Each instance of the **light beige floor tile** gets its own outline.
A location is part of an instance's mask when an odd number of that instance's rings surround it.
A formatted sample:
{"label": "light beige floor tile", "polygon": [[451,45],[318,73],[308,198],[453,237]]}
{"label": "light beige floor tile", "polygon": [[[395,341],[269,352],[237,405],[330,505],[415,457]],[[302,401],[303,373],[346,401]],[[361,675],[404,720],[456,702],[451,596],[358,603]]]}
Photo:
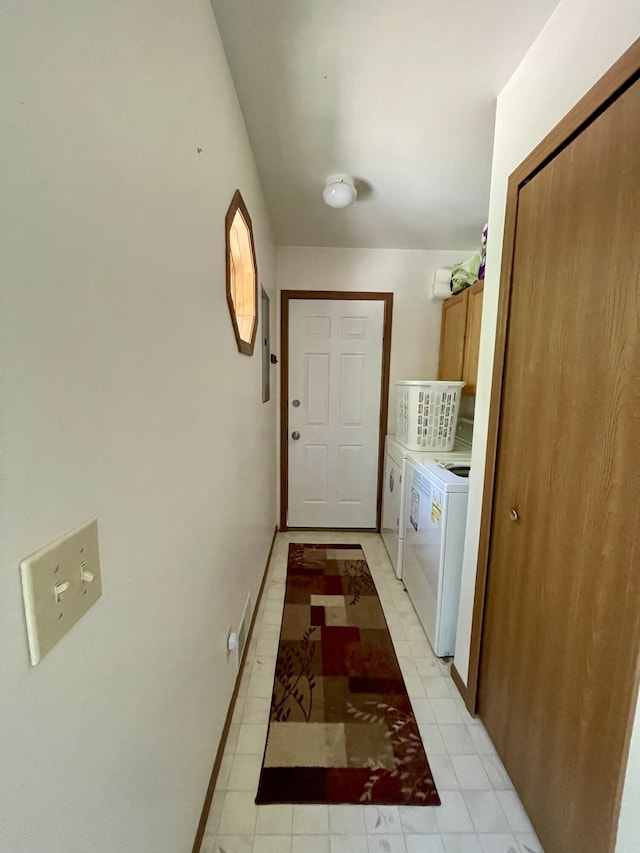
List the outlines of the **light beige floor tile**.
{"label": "light beige floor tile", "polygon": [[251,791],[255,793],[257,786],[262,763],[262,754],[234,754],[233,761],[226,786],[228,790]]}
{"label": "light beige floor tile", "polygon": [[399,808],[400,818],[403,831],[405,835],[414,834],[437,834],[439,830],[436,819],[436,809],[439,807],[413,807],[405,806]]}
{"label": "light beige floor tile", "polygon": [[435,725],[435,718],[428,699],[424,698],[418,699],[411,699],[411,703],[416,720],[419,725]]}
{"label": "light beige floor tile", "polygon": [[424,640],[424,632],[421,627],[415,624],[409,625],[405,624],[405,633],[408,640],[417,640],[423,642]]}
{"label": "light beige floor tile", "polygon": [[440,792],[441,802],[440,807],[436,809],[436,819],[441,833],[452,833],[456,832],[465,833],[474,832],[474,827],[465,801],[461,792],[454,791],[448,792]]}
{"label": "light beige floor tile", "polygon": [[454,700],[450,698],[442,699],[429,699],[437,723],[440,725],[453,724],[461,724],[462,721]]}
{"label": "light beige floor tile", "polygon": [[407,853],[445,853],[440,835],[412,835],[406,837],[407,849]]}
{"label": "light beige floor tile", "polygon": [[362,806],[356,805],[329,805],[329,826],[331,835],[345,834],[356,835],[365,834],[364,810]]}
{"label": "light beige floor tile", "polygon": [[292,840],[291,836],[279,835],[264,835],[262,836],[256,836],[253,849],[253,853],[291,853],[292,844]]}
{"label": "light beige floor tile", "polygon": [[407,692],[411,700],[415,699],[426,698],[425,690],[421,678],[417,676],[409,676],[404,679]]}
{"label": "light beige floor tile", "polygon": [[292,835],[292,853],[330,853],[330,843],[328,835]]}
{"label": "light beige floor tile", "polygon": [[513,785],[498,755],[481,755],[480,757],[484,768],[491,782],[492,786],[496,791],[501,790],[513,790]]}
{"label": "light beige floor tile", "polygon": [[293,814],[293,834],[329,834],[329,808],[325,805],[294,805]]}
{"label": "light beige floor tile", "polygon": [[279,636],[274,636],[258,640],[256,647],[257,655],[262,655],[273,656],[277,655],[279,640]]}
{"label": "light beige floor tile", "polygon": [[407,641],[394,641],[394,646],[396,654],[398,658],[403,657],[411,657],[411,651],[409,645]]}
{"label": "light beige floor tile", "polygon": [[292,830],[293,809],[293,805],[287,804],[277,804],[275,805],[269,805],[259,806],[257,811],[256,834],[261,835],[265,834],[276,835],[290,835]]}
{"label": "light beige floor tile", "polygon": [[254,672],[249,681],[245,698],[271,698],[273,691],[274,677],[274,673],[262,673]]}
{"label": "light beige floor tile", "polygon": [[450,756],[445,754],[440,755],[431,755],[429,762],[437,788],[439,792],[450,790],[459,790],[461,786],[454,770]]}
{"label": "light beige floor tile", "polygon": [[440,675],[438,676],[432,676],[422,677],[422,681],[425,691],[425,695],[429,698],[443,698],[452,699],[446,679]]}
{"label": "light beige floor tile", "polygon": [[205,830],[205,833],[214,836],[217,834],[225,795],[225,791],[216,789],[213,796]]}
{"label": "light beige floor tile", "polygon": [[415,656],[414,661],[419,674],[423,677],[442,677],[438,664],[435,658],[427,656]]}
{"label": "light beige floor tile", "polygon": [[378,834],[387,835],[401,833],[402,831],[398,807],[394,806],[376,806],[372,805],[364,807],[364,814],[366,831],[368,835]]}
{"label": "light beige floor tile", "polygon": [[239,723],[232,723],[229,728],[225,745],[224,754],[235,753],[236,749],[240,725]]}
{"label": "light beige floor tile", "polygon": [[535,833],[515,833],[516,839],[520,847],[521,853],[545,853],[540,842]]}
{"label": "light beige floor tile", "polygon": [[421,640],[408,640],[413,657],[417,657],[428,658],[432,652],[431,647],[426,639]]}
{"label": "light beige floor tile", "polygon": [[236,700],[233,713],[232,722],[240,723],[242,718],[245,702],[246,697],[237,697]]}
{"label": "light beige floor tile", "polygon": [[254,802],[255,793],[251,792],[227,791],[223,804],[218,831],[219,835],[253,835],[255,828],[257,807]]}
{"label": "light beige floor tile", "polygon": [[228,789],[228,782],[232,766],[235,756],[233,753],[224,753],[220,765],[216,782],[216,787],[222,789]]}
{"label": "light beige floor tile", "polygon": [[265,745],[267,730],[267,723],[262,724],[244,724],[240,726],[236,748],[236,754],[263,754]]}
{"label": "light beige floor tile", "polygon": [[268,719],[269,715],[271,700],[271,693],[268,697],[247,697],[245,701],[241,722],[244,724],[262,724]]}
{"label": "light beige floor tile", "polygon": [[376,835],[368,835],[368,853],[407,853],[407,850],[404,838],[401,834],[397,835]]}
{"label": "light beige floor tile", "polygon": [[254,840],[253,835],[219,835],[215,840],[215,844],[212,849],[212,853],[252,853]]}
{"label": "light beige floor tile", "polygon": [[481,844],[483,853],[512,853],[518,849],[517,843],[515,837],[510,834],[479,834]]}
{"label": "light beige floor tile", "polygon": [[468,711],[461,697],[459,696],[454,699],[459,714],[462,720],[462,722],[473,727],[481,723],[477,718],[471,716]]}
{"label": "light beige floor tile", "polygon": [[491,791],[473,790],[464,790],[463,795],[478,834],[487,833],[493,834],[510,833],[510,828],[508,822],[495,793]]}
{"label": "light beige floor tile", "polygon": [[368,853],[367,835],[330,835],[330,853]]}
{"label": "light beige floor tile", "polygon": [[398,659],[403,678],[412,677],[420,677],[413,659],[408,657],[403,657]]}
{"label": "light beige floor tile", "polygon": [[432,755],[447,754],[447,751],[438,726],[434,724],[428,724],[424,725],[419,723],[418,725],[428,760]]}
{"label": "light beige floor tile", "polygon": [[276,669],[276,655],[261,655],[255,659],[251,676],[253,678],[257,675],[268,675],[271,679]]}
{"label": "light beige floor tile", "polygon": [[440,732],[448,752],[451,755],[475,755],[477,751],[465,725],[440,725]]}
{"label": "light beige floor tile", "polygon": [[468,731],[469,735],[473,742],[477,752],[482,755],[496,755],[496,751],[494,746],[482,723],[474,725],[468,725]]}
{"label": "light beige floor tile", "polygon": [[257,634],[259,644],[261,640],[272,640],[275,638],[279,638],[280,630],[280,621],[276,624],[264,623],[260,628]]}
{"label": "light beige floor tile", "polygon": [[265,611],[262,620],[262,625],[275,625],[279,627],[281,623],[282,619],[282,615],[279,608],[275,607],[275,608]]}
{"label": "light beige floor tile", "polygon": [[482,764],[480,757],[476,755],[453,755],[451,759],[456,775],[460,783],[461,788],[467,790],[491,790],[492,786]]}
{"label": "light beige floor tile", "polygon": [[506,816],[512,831],[515,833],[532,833],[534,830],[523,806],[518,796],[515,791],[497,791],[496,795],[501,806]]}
{"label": "light beige floor tile", "polygon": [[442,839],[445,853],[482,853],[482,850],[479,838],[476,834],[443,834]]}

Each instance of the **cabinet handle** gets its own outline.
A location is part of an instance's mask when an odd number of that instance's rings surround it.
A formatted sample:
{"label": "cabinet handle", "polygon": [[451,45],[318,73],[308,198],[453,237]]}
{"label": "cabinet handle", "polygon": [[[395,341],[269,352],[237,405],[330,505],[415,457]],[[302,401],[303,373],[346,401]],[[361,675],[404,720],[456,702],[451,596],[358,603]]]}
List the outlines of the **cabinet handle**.
{"label": "cabinet handle", "polygon": [[512,507],[509,514],[510,520],[515,521],[513,522],[518,521],[519,517],[519,515],[516,509]]}
{"label": "cabinet handle", "polygon": [[297,441],[298,440],[300,439],[300,432],[296,431],[295,430],[292,434],[292,439]]}

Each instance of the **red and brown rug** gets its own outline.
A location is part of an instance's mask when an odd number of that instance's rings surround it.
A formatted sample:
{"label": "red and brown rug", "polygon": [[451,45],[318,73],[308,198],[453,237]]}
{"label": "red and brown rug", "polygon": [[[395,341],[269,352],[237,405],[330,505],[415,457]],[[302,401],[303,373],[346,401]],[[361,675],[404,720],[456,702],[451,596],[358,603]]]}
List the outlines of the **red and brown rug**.
{"label": "red and brown rug", "polygon": [[394,805],[440,805],[440,801],[427,760],[376,589],[360,545],[324,545],[290,544],[285,600],[270,715],[268,735],[256,799],[256,803],[368,803]]}

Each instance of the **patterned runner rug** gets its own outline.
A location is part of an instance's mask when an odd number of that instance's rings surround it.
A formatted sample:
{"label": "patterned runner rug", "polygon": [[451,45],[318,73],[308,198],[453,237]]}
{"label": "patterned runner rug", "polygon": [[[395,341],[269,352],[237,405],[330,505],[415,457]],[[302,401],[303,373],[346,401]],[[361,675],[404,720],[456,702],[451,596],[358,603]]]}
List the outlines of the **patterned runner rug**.
{"label": "patterned runner rug", "polygon": [[369,803],[393,805],[439,805],[440,803],[375,586],[360,545],[324,545],[290,544],[285,598],[267,740],[256,803]]}

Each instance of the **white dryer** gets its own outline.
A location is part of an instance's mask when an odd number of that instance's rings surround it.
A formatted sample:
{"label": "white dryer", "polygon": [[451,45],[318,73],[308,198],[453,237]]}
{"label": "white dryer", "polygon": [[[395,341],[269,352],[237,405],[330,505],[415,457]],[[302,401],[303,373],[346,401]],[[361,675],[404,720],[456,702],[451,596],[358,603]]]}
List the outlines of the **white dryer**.
{"label": "white dryer", "polygon": [[406,478],[406,464],[409,457],[425,461],[437,459],[464,464],[470,464],[473,422],[459,417],[456,433],[456,440],[453,452],[434,451],[428,452],[413,452],[404,447],[392,435],[386,436],[383,481],[381,524],[381,534],[397,577],[403,579],[404,542],[406,525],[405,520],[406,492],[405,488]]}
{"label": "white dryer", "polygon": [[403,581],[436,656],[449,656],[454,654],[458,613],[468,494],[468,465],[445,460],[446,469],[436,460],[421,461],[417,453],[407,459],[406,479],[405,536],[403,559]]}

